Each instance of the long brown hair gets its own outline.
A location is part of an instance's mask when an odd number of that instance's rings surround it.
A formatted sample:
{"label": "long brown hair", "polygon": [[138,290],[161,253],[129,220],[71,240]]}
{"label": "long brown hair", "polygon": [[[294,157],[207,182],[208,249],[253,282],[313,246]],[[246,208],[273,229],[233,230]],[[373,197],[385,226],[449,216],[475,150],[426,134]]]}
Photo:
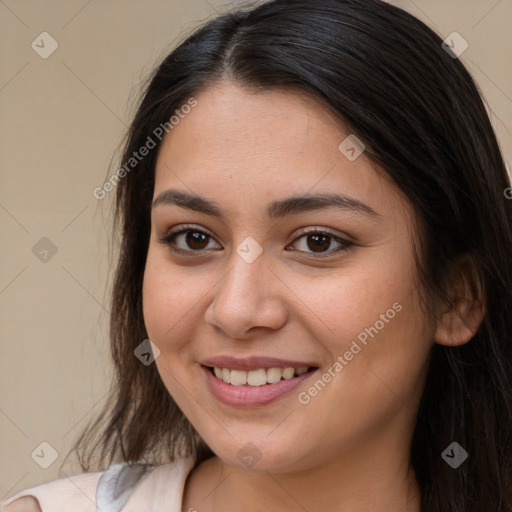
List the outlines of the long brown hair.
{"label": "long brown hair", "polygon": [[[369,157],[385,170],[410,201],[427,232],[422,243],[422,283],[429,296],[446,299],[445,278],[448,267],[462,255],[469,257],[477,270],[488,307],[479,330],[468,344],[456,348],[434,345],[425,391],[420,406],[410,455],[422,492],[422,510],[426,512],[448,511],[469,512],[512,512],[512,345],[511,203],[503,195],[510,184],[498,143],[476,85],[462,63],[442,47],[442,39],[419,20],[404,11],[379,0],[274,0],[253,8],[220,15],[197,30],[165,58],[152,75],[128,133],[122,161],[126,162],[177,109],[212,83],[227,78],[252,91],[290,85],[328,104],[336,116],[364,142]],[[145,366],[134,355],[134,349],[147,337],[142,310],[142,284],[150,233],[150,212],[159,139],[155,148],[116,183],[116,225],[122,239],[113,290],[110,332],[115,375],[110,397],[99,417],[87,427],[74,448],[84,471],[108,466],[113,460],[142,461],[157,464],[193,453],[199,462],[212,454],[166,390],[154,364]],[[454,471],[441,459],[441,452],[454,440],[470,453],[467,462]]]}

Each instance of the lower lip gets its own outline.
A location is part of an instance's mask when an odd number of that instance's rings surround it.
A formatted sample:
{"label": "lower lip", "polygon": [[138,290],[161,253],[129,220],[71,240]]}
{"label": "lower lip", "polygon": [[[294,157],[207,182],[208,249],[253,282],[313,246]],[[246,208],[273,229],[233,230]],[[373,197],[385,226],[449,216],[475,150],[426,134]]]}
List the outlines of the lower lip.
{"label": "lower lip", "polygon": [[259,386],[240,385],[240,386],[231,385],[216,377],[209,368],[202,366],[202,370],[205,372],[208,385],[214,396],[220,401],[228,405],[240,407],[248,407],[266,405],[290,392],[317,371],[313,370],[296,377],[289,379],[283,379],[276,383]]}

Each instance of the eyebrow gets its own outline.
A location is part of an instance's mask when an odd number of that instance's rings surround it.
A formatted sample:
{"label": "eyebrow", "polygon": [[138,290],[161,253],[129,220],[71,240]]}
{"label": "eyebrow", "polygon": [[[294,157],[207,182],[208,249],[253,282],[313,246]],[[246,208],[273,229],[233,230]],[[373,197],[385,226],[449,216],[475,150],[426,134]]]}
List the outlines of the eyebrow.
{"label": "eyebrow", "polygon": [[[289,197],[269,203],[266,211],[269,218],[276,219],[289,215],[331,208],[336,208],[365,214],[369,216],[379,217],[378,213],[368,205],[356,199],[343,195],[330,193],[328,194],[307,194]],[[153,208],[162,205],[174,205],[209,215],[225,220],[227,215],[224,209],[215,201],[174,189],[169,189],[162,192],[157,196],[152,205]]]}

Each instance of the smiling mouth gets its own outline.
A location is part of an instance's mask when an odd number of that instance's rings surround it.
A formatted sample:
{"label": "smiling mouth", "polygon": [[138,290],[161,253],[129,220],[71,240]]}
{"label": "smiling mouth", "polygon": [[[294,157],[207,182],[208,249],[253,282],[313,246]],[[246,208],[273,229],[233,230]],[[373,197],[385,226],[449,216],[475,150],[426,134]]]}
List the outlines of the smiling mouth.
{"label": "smiling mouth", "polygon": [[316,367],[308,366],[302,366],[297,368],[290,367],[280,368],[264,368],[248,371],[214,367],[206,367],[217,379],[221,380],[225,383],[234,386],[256,387],[274,384],[282,380],[289,380],[312,371],[316,370]]}

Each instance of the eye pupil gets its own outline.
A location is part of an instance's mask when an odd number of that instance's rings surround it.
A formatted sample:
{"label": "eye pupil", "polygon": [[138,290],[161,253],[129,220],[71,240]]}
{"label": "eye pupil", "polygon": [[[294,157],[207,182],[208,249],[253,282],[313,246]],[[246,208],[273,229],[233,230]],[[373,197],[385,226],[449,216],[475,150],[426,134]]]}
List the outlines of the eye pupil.
{"label": "eye pupil", "polygon": [[[308,243],[308,248],[314,251],[314,250],[319,249],[324,250],[329,248],[330,244],[330,236],[328,236],[321,234],[312,234],[307,237]],[[314,240],[316,244],[321,239],[323,243],[320,245],[322,246],[309,244],[310,240]]]}
{"label": "eye pupil", "polygon": [[[198,232],[193,231],[189,231],[186,236],[186,243],[192,248],[197,249],[201,249],[207,246],[207,241],[208,235]],[[195,245],[199,242],[199,246]]]}

